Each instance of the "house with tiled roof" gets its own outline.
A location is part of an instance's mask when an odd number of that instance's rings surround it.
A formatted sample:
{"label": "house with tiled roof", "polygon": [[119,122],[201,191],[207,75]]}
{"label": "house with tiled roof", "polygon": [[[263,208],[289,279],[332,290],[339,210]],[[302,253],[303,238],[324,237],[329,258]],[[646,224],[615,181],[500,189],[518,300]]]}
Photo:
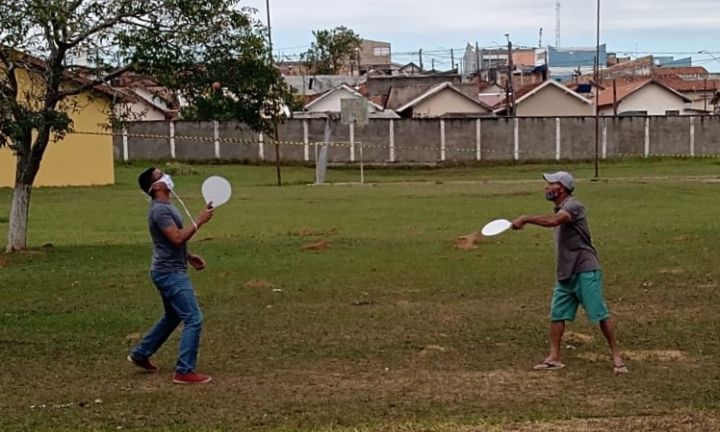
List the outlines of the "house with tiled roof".
{"label": "house with tiled roof", "polygon": [[494,116],[492,107],[480,102],[477,98],[467,94],[450,82],[446,82],[429,87],[421,86],[392,88],[388,97],[385,108],[394,110],[403,118],[420,118],[443,117],[458,115],[467,116]]}
{"label": "house with tiled roof", "polygon": [[663,83],[654,79],[646,79],[642,80],[630,81],[610,86],[600,93],[598,99],[599,111],[601,115],[624,115],[634,114],[639,115],[678,115],[689,114],[687,110],[691,108],[692,100],[686,96]]}
{"label": "house with tiled roof", "polygon": [[[589,116],[594,114],[593,102],[569,88],[553,80],[548,80],[542,83],[531,84],[514,91],[514,112],[517,117],[557,117],[580,116]],[[501,115],[505,113],[506,105],[504,100],[497,107],[496,113]]]}

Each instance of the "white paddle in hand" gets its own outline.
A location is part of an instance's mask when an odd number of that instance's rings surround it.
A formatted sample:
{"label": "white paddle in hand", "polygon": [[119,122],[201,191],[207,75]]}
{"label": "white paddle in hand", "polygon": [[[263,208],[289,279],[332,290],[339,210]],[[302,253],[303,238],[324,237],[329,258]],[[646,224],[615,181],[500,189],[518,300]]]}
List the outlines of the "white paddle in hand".
{"label": "white paddle in hand", "polygon": [[202,186],[202,193],[206,203],[212,203],[213,208],[216,208],[228,202],[232,193],[232,189],[230,183],[225,178],[217,176],[212,176],[205,180]]}
{"label": "white paddle in hand", "polygon": [[485,225],[482,229],[481,234],[486,237],[495,236],[500,234],[506,231],[512,227],[512,223],[508,220],[504,219],[499,219],[491,222]]}

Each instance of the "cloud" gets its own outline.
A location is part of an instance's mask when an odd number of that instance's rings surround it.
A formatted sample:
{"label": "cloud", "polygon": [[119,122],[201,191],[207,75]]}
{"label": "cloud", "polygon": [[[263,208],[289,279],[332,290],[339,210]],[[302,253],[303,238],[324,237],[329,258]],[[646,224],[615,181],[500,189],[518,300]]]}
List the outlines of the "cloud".
{"label": "cloud", "polygon": [[[432,1],[428,0],[367,0],[351,2],[340,0],[270,0],[274,35],[280,49],[308,45],[312,38],[312,30],[345,25],[355,30],[364,37],[387,40],[400,49],[433,48],[441,46],[458,48],[464,46],[466,41],[479,41],[482,46],[489,46],[494,41],[504,41],[504,33],[511,33],[514,40],[521,45],[537,45],[540,27],[544,30],[544,43],[553,43],[555,32],[555,0],[508,0],[490,3],[473,0]],[[681,45],[691,49],[719,49],[706,45],[710,34],[720,27],[720,1],[716,0],[601,0],[602,12],[602,39],[629,46],[639,42],[648,48],[647,44],[654,44],[653,49],[659,51],[664,50],[663,43],[677,47]],[[563,0],[561,11],[562,38],[565,45],[593,45],[595,38],[596,1]],[[257,17],[265,22],[265,0],[249,0],[242,3],[259,9]]]}

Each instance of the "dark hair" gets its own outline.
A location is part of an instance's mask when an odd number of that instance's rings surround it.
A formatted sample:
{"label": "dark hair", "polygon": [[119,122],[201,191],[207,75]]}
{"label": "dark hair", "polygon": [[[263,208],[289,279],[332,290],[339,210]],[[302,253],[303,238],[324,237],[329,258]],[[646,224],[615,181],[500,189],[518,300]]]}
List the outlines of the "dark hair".
{"label": "dark hair", "polygon": [[155,167],[151,167],[139,174],[138,180],[139,186],[142,191],[152,197],[152,193],[149,191],[154,182],[153,179],[153,174],[156,169]]}

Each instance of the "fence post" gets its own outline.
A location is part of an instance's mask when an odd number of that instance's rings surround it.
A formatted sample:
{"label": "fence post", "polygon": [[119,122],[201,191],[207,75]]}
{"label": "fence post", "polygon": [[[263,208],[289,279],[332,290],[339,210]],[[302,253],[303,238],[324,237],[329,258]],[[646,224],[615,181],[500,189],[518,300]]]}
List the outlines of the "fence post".
{"label": "fence post", "polygon": [[176,157],[176,152],[175,131],[175,124],[172,120],[169,123],[169,129],[170,149],[171,159],[175,159]]}
{"label": "fence post", "polygon": [[304,159],[306,162],[310,160],[309,141],[309,132],[308,123],[307,119],[303,119],[303,132],[304,154]]}
{"label": "fence post", "polygon": [[126,163],[127,162],[129,158],[128,137],[128,133],[127,128],[123,125],[122,132],[122,141],[123,159]]}
{"label": "fence post", "polygon": [[396,157],[395,152],[395,146],[394,125],[394,121],[390,119],[389,124],[389,156],[390,162],[395,162]]}
{"label": "fence post", "polygon": [[519,120],[516,116],[514,119],[514,160],[518,161],[520,156],[519,141]]}
{"label": "fence post", "polygon": [[261,132],[258,135],[258,140],[259,144],[258,149],[258,157],[260,161],[264,161],[264,134],[265,133]]}
{"label": "fence post", "polygon": [[476,160],[481,162],[482,158],[482,152],[481,131],[481,120],[478,118],[476,121]]}
{"label": "fence post", "polygon": [[602,120],[602,159],[606,159],[607,157],[607,116],[604,116]]}
{"label": "fence post", "polygon": [[693,157],[695,156],[695,117],[690,117],[690,156]]}
{"label": "fence post", "polygon": [[214,147],[215,157],[216,159],[220,159],[220,152],[219,131],[219,123],[216,119],[216,121],[213,121],[213,129]]}
{"label": "fence post", "polygon": [[441,118],[440,123],[440,133],[441,137],[440,148],[440,160],[444,162],[446,159],[446,145],[445,124],[445,120]]}
{"label": "fence post", "polygon": [[350,122],[349,126],[349,130],[350,150],[350,160],[351,162],[355,162],[355,124]]}
{"label": "fence post", "polygon": [[649,157],[650,153],[650,127],[649,129],[650,123],[650,117],[646,117],[645,120],[645,142],[644,155],[646,158]]}
{"label": "fence post", "polygon": [[560,161],[561,157],[561,120],[558,116],[555,120],[556,126],[556,140],[555,159]]}

